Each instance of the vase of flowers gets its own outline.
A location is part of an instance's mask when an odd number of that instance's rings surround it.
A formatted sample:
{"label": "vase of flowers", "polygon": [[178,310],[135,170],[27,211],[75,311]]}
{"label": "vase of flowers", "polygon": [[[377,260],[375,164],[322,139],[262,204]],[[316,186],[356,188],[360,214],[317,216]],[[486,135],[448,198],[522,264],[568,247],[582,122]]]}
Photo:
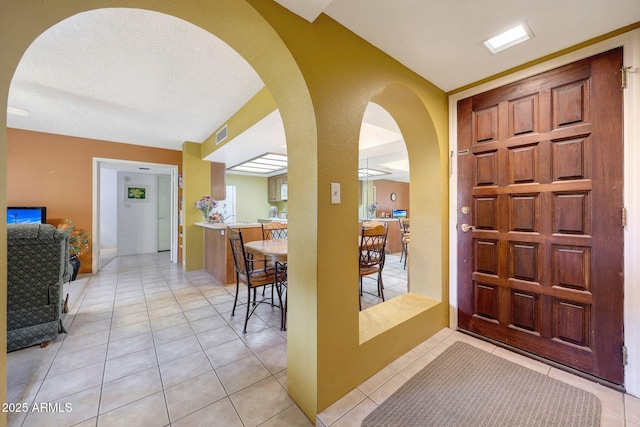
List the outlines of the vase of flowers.
{"label": "vase of flowers", "polygon": [[71,280],[72,281],[76,280],[81,264],[79,257],[88,252],[90,248],[89,243],[91,235],[83,230],[77,229],[70,219],[65,219],[64,223],[58,225],[58,229],[67,231],[69,235],[69,261],[73,268]]}
{"label": "vase of flowers", "polygon": [[194,203],[194,205],[197,209],[201,211],[203,216],[204,222],[209,222],[211,213],[212,213],[213,209],[217,207],[217,201],[213,199],[209,196],[202,196],[201,199]]}
{"label": "vase of flowers", "polygon": [[371,219],[375,218],[375,214],[378,207],[378,204],[375,202],[370,205],[367,208],[369,219]]}

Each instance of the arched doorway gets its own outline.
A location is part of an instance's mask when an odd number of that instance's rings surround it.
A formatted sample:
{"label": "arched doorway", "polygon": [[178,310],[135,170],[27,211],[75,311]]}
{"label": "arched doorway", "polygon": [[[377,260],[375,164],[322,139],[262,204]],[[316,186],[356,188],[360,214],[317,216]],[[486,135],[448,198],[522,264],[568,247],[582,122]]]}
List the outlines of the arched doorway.
{"label": "arched doorway", "polygon": [[[308,154],[316,144],[315,118],[306,86],[299,69],[288,49],[267,21],[246,1],[224,1],[197,5],[160,2],[151,6],[155,11],[174,16],[199,26],[227,43],[253,66],[270,90],[280,109],[287,135],[294,143],[290,144],[289,155],[290,162],[289,175],[296,182],[289,185],[289,194],[296,199],[296,205],[313,209],[318,202],[313,195],[317,186],[317,176],[308,174],[308,168],[315,169],[316,157]],[[61,4],[53,2],[15,7],[5,16],[6,22],[19,22],[30,17],[28,25],[18,25],[14,28],[4,27],[7,32],[2,39],[11,40],[0,77],[0,96],[5,107],[11,80],[18,63],[28,46],[43,32],[60,21],[79,13],[108,6],[121,7],[120,3],[107,1],[90,1],[82,4]],[[316,277],[312,274],[313,268],[298,268],[292,258],[289,275],[311,287],[315,286]],[[311,219],[301,214],[304,210],[290,208],[289,215],[291,226],[304,230],[313,230]],[[293,238],[290,243],[307,263],[315,262],[315,256],[303,256],[308,250],[308,241],[297,241]],[[149,8],[149,2],[131,2],[128,6]],[[2,131],[0,146],[6,148],[7,134]],[[315,415],[315,405],[306,408],[310,417]],[[6,192],[0,193],[0,202],[6,206]],[[6,307],[6,287],[0,302],[4,301]],[[300,382],[315,382],[314,377],[309,380],[302,378]],[[2,262],[0,267],[6,274],[6,263]],[[6,128],[6,116],[3,116],[1,125]],[[6,157],[1,160],[6,163]]]}

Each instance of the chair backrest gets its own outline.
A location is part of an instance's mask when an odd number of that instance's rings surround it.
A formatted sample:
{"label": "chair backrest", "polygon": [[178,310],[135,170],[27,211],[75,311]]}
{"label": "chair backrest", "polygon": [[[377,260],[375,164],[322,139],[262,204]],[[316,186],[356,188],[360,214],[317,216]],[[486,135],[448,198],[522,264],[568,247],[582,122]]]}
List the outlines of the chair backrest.
{"label": "chair backrest", "polygon": [[227,227],[227,233],[233,257],[236,273],[244,278],[248,278],[248,273],[250,270],[246,255],[241,231],[238,229],[234,229],[230,227]]}
{"label": "chair backrest", "polygon": [[283,222],[273,221],[269,223],[262,223],[262,232],[263,240],[276,240],[287,239],[288,235],[288,224]]}
{"label": "chair backrest", "polygon": [[400,218],[400,224],[401,232],[404,233],[409,233],[410,231],[410,219],[408,218]]}
{"label": "chair backrest", "polygon": [[71,275],[69,263],[69,239],[68,232],[60,230],[50,224],[8,224],[7,229],[7,306],[10,311],[46,305],[52,298],[50,286],[61,285],[68,281]]}
{"label": "chair backrest", "polygon": [[360,254],[359,261],[360,267],[372,267],[378,265],[382,267],[384,263],[386,238],[388,229],[383,225],[379,225],[372,228],[367,228],[363,227],[361,231],[360,248]]}
{"label": "chair backrest", "polygon": [[362,227],[366,228],[367,229],[371,229],[379,226],[383,226],[386,228],[388,224],[386,221],[382,222],[377,220],[370,220],[362,222]]}

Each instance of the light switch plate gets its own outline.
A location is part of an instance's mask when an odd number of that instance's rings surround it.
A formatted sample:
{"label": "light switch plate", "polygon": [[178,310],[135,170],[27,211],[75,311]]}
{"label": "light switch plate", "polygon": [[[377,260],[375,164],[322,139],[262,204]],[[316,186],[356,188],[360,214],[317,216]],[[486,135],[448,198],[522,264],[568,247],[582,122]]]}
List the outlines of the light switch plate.
{"label": "light switch plate", "polygon": [[331,204],[340,204],[340,183],[331,183]]}

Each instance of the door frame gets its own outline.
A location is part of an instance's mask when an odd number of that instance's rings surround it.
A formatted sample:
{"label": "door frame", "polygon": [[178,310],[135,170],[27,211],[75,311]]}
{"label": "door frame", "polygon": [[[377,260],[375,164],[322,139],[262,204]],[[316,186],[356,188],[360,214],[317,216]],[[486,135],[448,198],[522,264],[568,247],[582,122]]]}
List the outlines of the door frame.
{"label": "door frame", "polygon": [[92,270],[95,274],[98,270],[100,239],[100,199],[99,195],[100,189],[100,170],[102,164],[119,164],[125,167],[137,168],[142,167],[151,167],[155,169],[161,169],[171,176],[171,239],[170,260],[174,263],[178,262],[178,165],[163,164],[116,159],[93,157],[92,208]]}
{"label": "door frame", "polygon": [[633,118],[640,116],[640,29],[636,29],[525,69],[449,96],[449,144],[450,154],[449,211],[449,308],[449,325],[453,330],[458,328],[457,255],[458,245],[457,232],[457,102],[461,100],[505,85],[621,46],[623,47],[623,65],[633,67],[627,74],[627,89],[623,92],[624,106],[623,120],[624,132],[624,202],[627,212],[627,225],[624,231],[624,327],[625,345],[629,354],[628,363],[625,367],[625,387],[628,394],[640,397],[640,352],[640,311],[632,309],[640,305],[640,287],[631,285],[640,283],[640,265],[635,261],[640,255],[640,168],[632,163],[631,159],[640,159],[640,127]]}

